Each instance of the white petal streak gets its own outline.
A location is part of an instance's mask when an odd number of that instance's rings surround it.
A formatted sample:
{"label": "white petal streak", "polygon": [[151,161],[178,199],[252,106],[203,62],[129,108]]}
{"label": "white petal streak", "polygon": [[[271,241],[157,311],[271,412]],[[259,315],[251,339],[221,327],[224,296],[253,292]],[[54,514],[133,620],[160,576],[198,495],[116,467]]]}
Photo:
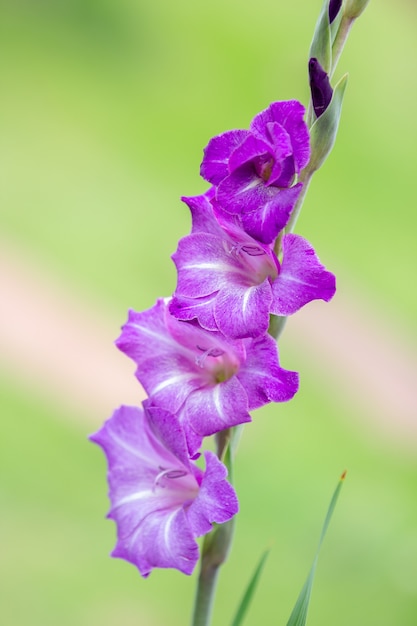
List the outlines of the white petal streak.
{"label": "white petal streak", "polygon": [[166,546],[170,553],[171,555],[172,553],[171,547],[170,545],[171,541],[170,532],[171,525],[174,518],[177,514],[177,510],[174,510],[169,516],[166,520],[164,530],[164,541]]}
{"label": "white petal streak", "polygon": [[242,313],[245,320],[246,318],[246,311],[248,303],[250,297],[251,289],[249,289],[245,291],[242,301]]}
{"label": "white petal streak", "polygon": [[149,392],[149,397],[156,394],[170,386],[175,385],[188,381],[192,379],[192,375],[188,374],[182,374],[170,377],[164,380],[151,390]]}
{"label": "white petal streak", "polygon": [[223,408],[220,395],[220,385],[216,385],[213,392],[213,402],[218,415],[222,420],[224,422],[226,422],[227,418],[225,417],[223,412]]}
{"label": "white petal streak", "polygon": [[148,499],[154,495],[151,489],[147,489],[142,491],[133,493],[129,495],[122,498],[118,501],[115,504],[112,508],[112,512],[113,511],[122,506],[138,500]]}

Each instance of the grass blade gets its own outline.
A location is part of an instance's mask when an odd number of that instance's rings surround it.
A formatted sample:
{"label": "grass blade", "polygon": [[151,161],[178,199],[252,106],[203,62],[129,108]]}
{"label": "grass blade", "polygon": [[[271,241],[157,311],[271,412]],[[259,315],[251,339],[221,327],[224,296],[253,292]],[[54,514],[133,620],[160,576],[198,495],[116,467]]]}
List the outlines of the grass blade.
{"label": "grass blade", "polygon": [[317,549],[311,569],[294,607],[288,622],[287,621],[287,626],[305,626],[307,618],[308,607],[310,600],[314,577],[317,565],[319,553],[324,539],[334,510],[336,505],[339,494],[347,472],[343,472],[331,499],[323,525]]}
{"label": "grass blade", "polygon": [[265,563],[267,557],[269,553],[269,550],[266,550],[263,554],[254,572],[242,599],[234,619],[232,622],[231,626],[241,626],[249,606],[256,587]]}

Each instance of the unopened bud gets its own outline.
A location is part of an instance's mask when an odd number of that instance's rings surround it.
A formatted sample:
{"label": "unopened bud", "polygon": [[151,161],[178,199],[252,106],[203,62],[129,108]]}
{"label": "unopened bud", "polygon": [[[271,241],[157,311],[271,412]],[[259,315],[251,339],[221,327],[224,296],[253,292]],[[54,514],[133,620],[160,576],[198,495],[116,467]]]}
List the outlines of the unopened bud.
{"label": "unopened bud", "polygon": [[315,114],[317,118],[324,113],[331,101],[333,92],[328,75],[321,66],[319,62],[316,58],[311,58],[309,61],[309,78],[312,102]]}
{"label": "unopened bud", "polygon": [[338,14],[340,10],[342,3],[343,0],[330,0],[329,5],[328,11],[329,21],[330,24],[334,21]]}
{"label": "unopened bud", "polygon": [[366,7],[370,0],[346,0],[344,10],[344,15],[348,18],[354,19],[360,16]]}
{"label": "unopened bud", "polygon": [[324,113],[316,119],[310,129],[311,151],[311,157],[308,166],[309,171],[313,172],[321,167],[329,154],[335,142],[339,124],[344,93],[347,80],[347,73],[340,80],[335,87],[333,93],[331,101]]}

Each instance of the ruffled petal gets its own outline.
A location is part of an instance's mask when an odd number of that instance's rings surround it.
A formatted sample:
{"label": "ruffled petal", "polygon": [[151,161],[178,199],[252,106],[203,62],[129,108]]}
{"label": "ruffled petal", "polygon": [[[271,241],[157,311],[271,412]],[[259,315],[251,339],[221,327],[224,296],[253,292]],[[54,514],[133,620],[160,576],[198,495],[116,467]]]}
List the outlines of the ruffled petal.
{"label": "ruffled petal", "polygon": [[228,165],[231,154],[243,141],[250,133],[246,130],[231,130],[214,137],[210,140],[204,151],[204,155],[200,170],[201,176],[206,180],[216,185],[229,173]]}
{"label": "ruffled petal", "polygon": [[264,140],[256,137],[253,135],[249,134],[232,153],[229,160],[229,172],[231,172],[253,160],[263,155],[269,155],[271,152],[271,145]]}
{"label": "ruffled petal", "polygon": [[299,183],[288,189],[279,189],[275,187],[258,187],[257,194],[253,194],[259,206],[258,211],[246,212],[242,212],[241,218],[243,227],[250,236],[266,244],[270,244],[275,240],[279,233],[286,225],[299,196],[302,188],[302,183]]}
{"label": "ruffled petal", "polygon": [[276,342],[267,334],[265,337],[252,340],[247,352],[247,360],[238,373],[238,377],[246,391],[249,403],[249,411],[272,401],[281,402],[290,400],[298,390],[298,374],[280,367]]}
{"label": "ruffled petal", "polygon": [[205,451],[206,468],[198,496],[192,503],[187,514],[189,522],[195,535],[199,536],[210,531],[212,522],[219,523],[223,523],[229,520],[238,512],[239,506],[235,491],[231,485],[226,481],[227,473],[227,469],[219,460],[215,454],[210,451]]}
{"label": "ruffled petal", "polygon": [[174,294],[169,306],[170,313],[179,320],[189,321],[197,319],[201,327],[210,331],[214,331],[219,329],[214,315],[214,307],[217,296],[217,292],[208,296],[195,298],[191,297],[187,297],[178,294]]}
{"label": "ruffled petal", "polygon": [[91,440],[101,446],[107,457],[111,507],[108,517],[114,520],[117,526],[117,542],[111,556],[125,559],[135,565],[143,576],[147,577],[153,568],[175,568],[186,574],[191,574],[199,558],[199,551],[195,538],[210,531],[212,522],[222,523],[229,520],[238,510],[237,498],[233,488],[226,480],[227,470],[212,453],[206,453],[206,472],[189,461],[184,434],[176,417],[168,412],[153,406],[148,402],[145,410],[132,407],[120,407],[98,432],[91,436]]}
{"label": "ruffled petal", "polygon": [[272,122],[277,122],[284,127],[290,136],[296,171],[298,174],[307,164],[310,157],[309,135],[308,129],[304,121],[305,110],[302,104],[294,99],[289,101],[274,102],[266,109],[260,112],[253,120],[250,126],[250,130],[261,137],[267,136],[267,125]]}
{"label": "ruffled petal", "polygon": [[285,316],[293,314],[310,301],[318,298],[328,302],[333,296],[336,289],[335,276],[327,270],[320,262],[311,244],[299,235],[288,234],[283,237],[283,259],[279,275],[272,285],[273,299],[271,312],[277,315]]}

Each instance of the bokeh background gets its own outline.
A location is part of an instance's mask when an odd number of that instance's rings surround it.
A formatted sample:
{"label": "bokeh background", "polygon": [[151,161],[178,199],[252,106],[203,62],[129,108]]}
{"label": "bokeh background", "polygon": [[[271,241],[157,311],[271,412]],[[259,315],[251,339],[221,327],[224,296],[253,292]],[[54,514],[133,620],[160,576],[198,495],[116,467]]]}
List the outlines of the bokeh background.
{"label": "bokeh background", "polygon": [[[203,148],[211,136],[231,128],[246,128],[253,116],[273,100],[296,98],[308,103],[307,55],[320,1],[216,0],[209,2],[154,0],[1,0],[0,43],[1,348],[0,461],[0,600],[2,623],[8,626],[181,625],[188,623],[196,581],[173,571],[156,571],[145,581],[130,564],[108,558],[116,537],[113,523],[104,519],[107,508],[104,456],[86,439],[119,404],[141,401],[132,366],[112,345],[129,307],[144,309],[175,288],[175,272],[170,256],[191,223],[179,196],[201,193],[207,187],[198,174]],[[267,546],[272,548],[247,624],[285,624],[311,563],[328,501],[343,469],[349,474],[320,558],[309,619],[310,626],[414,626],[417,622],[417,406],[415,393],[416,337],[416,183],[417,7],[413,1],[372,0],[352,32],[336,74],[350,73],[337,146],[312,185],[296,230],[312,241],[325,265],[337,272],[339,291],[332,304],[314,303],[290,320],[279,347],[283,366],[301,371],[301,390],[292,403],[258,410],[243,436],[236,464],[236,484],[241,504],[232,554],[221,575],[214,624],[228,624],[257,559]]]}

